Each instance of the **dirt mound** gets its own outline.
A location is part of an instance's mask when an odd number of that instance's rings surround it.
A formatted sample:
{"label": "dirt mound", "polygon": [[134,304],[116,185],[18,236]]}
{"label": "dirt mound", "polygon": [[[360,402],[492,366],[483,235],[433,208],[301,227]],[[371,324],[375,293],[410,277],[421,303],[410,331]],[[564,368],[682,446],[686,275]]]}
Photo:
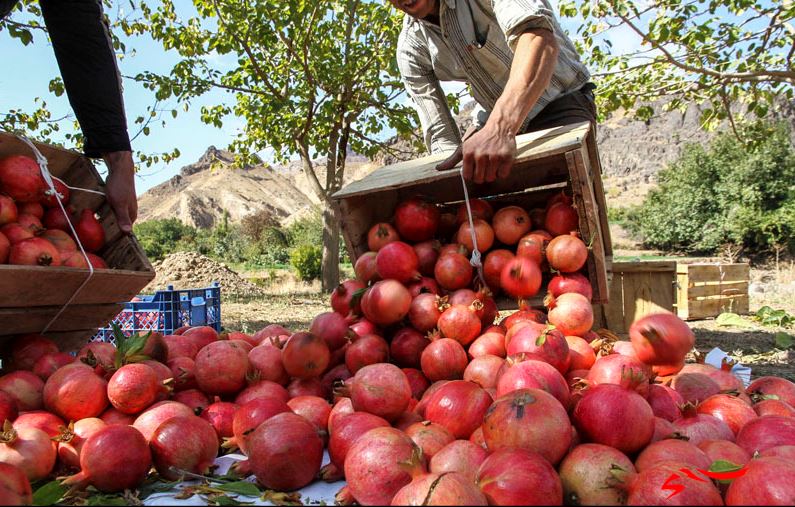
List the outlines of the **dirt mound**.
{"label": "dirt mound", "polygon": [[168,285],[173,285],[175,289],[191,289],[208,287],[215,281],[220,282],[222,294],[234,294],[240,296],[260,296],[264,293],[259,287],[245,280],[225,265],[195,252],[178,252],[169,255],[162,260],[153,264],[157,277],[144,289],[144,293],[152,293],[158,290],[165,290]]}

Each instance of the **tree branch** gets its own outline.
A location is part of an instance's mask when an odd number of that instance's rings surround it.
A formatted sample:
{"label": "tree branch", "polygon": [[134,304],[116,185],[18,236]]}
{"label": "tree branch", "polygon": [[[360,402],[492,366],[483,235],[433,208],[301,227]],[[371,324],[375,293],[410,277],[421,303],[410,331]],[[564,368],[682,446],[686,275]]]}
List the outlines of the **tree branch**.
{"label": "tree branch", "polygon": [[302,161],[302,167],[313,189],[320,200],[325,201],[326,199],[327,193],[320,183],[315,172],[311,157],[309,151],[308,146],[304,140],[296,140],[296,144]]}

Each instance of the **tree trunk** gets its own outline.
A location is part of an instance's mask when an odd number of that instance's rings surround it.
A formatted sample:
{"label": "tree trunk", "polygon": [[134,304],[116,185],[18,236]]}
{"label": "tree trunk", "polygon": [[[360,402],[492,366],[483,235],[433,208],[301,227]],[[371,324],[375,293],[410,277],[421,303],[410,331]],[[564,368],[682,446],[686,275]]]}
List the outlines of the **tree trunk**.
{"label": "tree trunk", "polygon": [[335,215],[328,201],[324,201],[323,216],[323,231],[322,242],[323,246],[322,269],[322,290],[325,292],[330,292],[339,285],[339,269],[340,255],[339,250],[340,228]]}

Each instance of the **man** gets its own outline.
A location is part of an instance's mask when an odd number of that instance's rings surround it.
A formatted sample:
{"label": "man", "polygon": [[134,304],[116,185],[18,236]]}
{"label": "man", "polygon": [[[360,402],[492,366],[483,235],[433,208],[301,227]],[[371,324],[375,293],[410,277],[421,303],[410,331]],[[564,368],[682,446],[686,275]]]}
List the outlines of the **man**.
{"label": "man", "polygon": [[[463,159],[463,175],[477,183],[491,182],[509,175],[516,153],[515,135],[581,121],[595,122],[596,111],[589,72],[581,62],[572,43],[558,24],[548,0],[390,0],[393,6],[407,13],[398,43],[397,58],[402,78],[419,114],[426,143],[432,154],[455,149],[451,157],[436,167],[441,170],[452,168]],[[462,146],[460,134],[447,104],[439,81],[465,81],[478,105],[473,115],[474,125],[466,132]]]}
{"label": "man", "polygon": [[[137,214],[137,202],[135,190],[134,168],[124,109],[121,83],[111,39],[102,9],[101,0],[40,0],[40,7],[46,24],[70,103],[81,126],[84,136],[84,153],[91,158],[103,157],[109,172],[105,187],[106,196],[116,216],[119,227],[124,233],[130,233]],[[0,0],[0,20],[6,17],[19,0]]]}

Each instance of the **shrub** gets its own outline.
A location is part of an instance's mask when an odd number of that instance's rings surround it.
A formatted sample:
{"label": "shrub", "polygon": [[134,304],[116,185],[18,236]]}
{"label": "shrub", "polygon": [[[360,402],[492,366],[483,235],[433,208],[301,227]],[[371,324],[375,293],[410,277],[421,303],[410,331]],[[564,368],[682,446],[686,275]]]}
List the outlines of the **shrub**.
{"label": "shrub", "polygon": [[310,281],[319,278],[321,274],[322,254],[322,247],[319,245],[302,245],[293,249],[290,255],[290,262],[300,279],[304,281]]}
{"label": "shrub", "polygon": [[178,250],[192,249],[191,246],[198,232],[194,228],[186,225],[176,218],[151,220],[134,224],[134,232],[143,249],[151,260],[159,260],[171,253]]}

